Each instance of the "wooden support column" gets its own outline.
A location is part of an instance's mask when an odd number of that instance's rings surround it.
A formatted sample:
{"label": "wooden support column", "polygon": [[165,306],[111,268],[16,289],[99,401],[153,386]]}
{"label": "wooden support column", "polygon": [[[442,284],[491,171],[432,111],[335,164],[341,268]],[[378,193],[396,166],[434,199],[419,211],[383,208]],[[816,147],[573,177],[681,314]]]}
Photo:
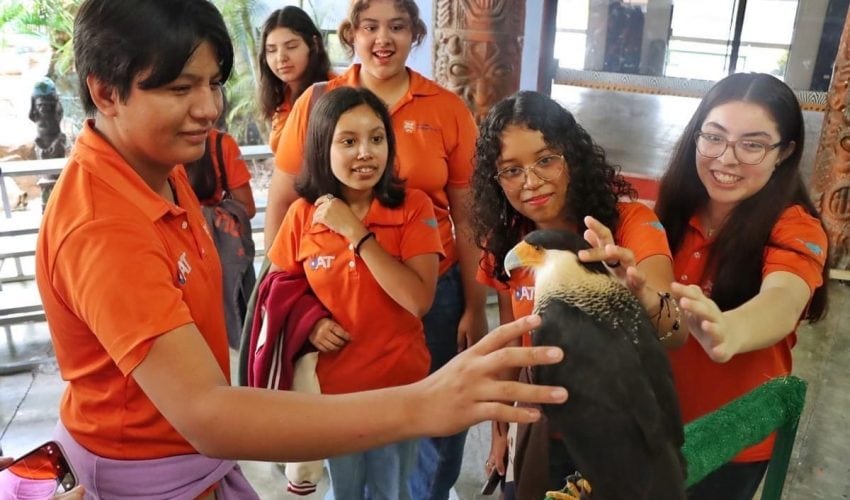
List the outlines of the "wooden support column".
{"label": "wooden support column", "polygon": [[434,75],[437,82],[461,96],[474,115],[477,123],[481,121],[493,104],[519,90],[525,11],[525,2],[513,0],[435,0]]}
{"label": "wooden support column", "polygon": [[850,270],[850,91],[850,21],[850,12],[848,12],[839,44],[827,98],[827,106],[822,127],[810,188],[814,202],[819,209],[828,233],[831,250],[831,258],[828,264],[832,269],[843,270]]}

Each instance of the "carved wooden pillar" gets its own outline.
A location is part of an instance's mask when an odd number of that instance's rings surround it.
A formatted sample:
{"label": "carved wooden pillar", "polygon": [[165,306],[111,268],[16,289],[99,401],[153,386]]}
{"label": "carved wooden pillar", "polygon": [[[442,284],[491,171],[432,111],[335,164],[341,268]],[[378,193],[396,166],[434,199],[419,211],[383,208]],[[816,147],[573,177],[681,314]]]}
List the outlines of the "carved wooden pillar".
{"label": "carved wooden pillar", "polygon": [[525,12],[525,2],[513,0],[435,0],[435,44],[434,71],[435,79],[442,85],[461,96],[474,115],[477,122],[481,121],[493,104],[517,91],[519,87]]}
{"label": "carved wooden pillar", "polygon": [[829,236],[831,251],[830,267],[834,269],[850,270],[850,198],[850,91],[850,13],[848,13],[838,47],[832,78],[827,96],[827,108],[824,119],[810,187],[815,204],[819,209]]}

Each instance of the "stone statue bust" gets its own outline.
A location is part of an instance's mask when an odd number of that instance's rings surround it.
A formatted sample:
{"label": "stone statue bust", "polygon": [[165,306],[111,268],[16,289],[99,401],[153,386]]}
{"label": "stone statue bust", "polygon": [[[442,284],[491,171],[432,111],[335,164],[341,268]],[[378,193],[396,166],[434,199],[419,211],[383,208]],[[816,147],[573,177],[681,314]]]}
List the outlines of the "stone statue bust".
{"label": "stone statue bust", "polygon": [[37,159],[61,158],[65,156],[67,138],[61,130],[60,125],[63,115],[63,109],[56,90],[54,82],[46,76],[35,83],[31,98],[31,106],[28,118],[37,125],[37,135],[35,141],[35,151]]}

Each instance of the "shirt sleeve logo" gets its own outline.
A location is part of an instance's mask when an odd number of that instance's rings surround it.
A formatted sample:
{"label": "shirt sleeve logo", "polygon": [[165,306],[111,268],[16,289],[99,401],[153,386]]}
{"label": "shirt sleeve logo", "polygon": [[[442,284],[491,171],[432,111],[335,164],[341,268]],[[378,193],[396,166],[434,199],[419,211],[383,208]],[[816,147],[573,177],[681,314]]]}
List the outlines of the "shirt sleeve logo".
{"label": "shirt sleeve logo", "polygon": [[797,237],[796,240],[804,245],[806,249],[814,255],[819,257],[823,254],[823,250],[820,245],[810,242],[805,241]]}
{"label": "shirt sleeve logo", "polygon": [[438,224],[436,218],[426,218],[428,219],[423,219],[422,222],[430,228],[435,230],[438,226]]}
{"label": "shirt sleeve logo", "polygon": [[655,229],[663,233],[666,232],[664,227],[660,221],[651,221],[646,223],[646,224]]}

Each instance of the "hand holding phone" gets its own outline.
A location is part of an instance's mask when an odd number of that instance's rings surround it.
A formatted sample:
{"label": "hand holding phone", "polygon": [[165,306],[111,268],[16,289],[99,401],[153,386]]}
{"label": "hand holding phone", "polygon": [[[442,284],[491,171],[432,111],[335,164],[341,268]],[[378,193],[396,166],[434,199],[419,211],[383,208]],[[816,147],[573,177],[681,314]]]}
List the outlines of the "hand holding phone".
{"label": "hand holding phone", "polygon": [[[34,493],[37,497],[52,498],[56,492],[68,492],[76,486],[77,482],[76,477],[59,443],[53,441],[49,441],[9,463],[0,463],[0,497],[3,496],[4,488],[13,485],[18,489],[23,488]],[[61,498],[70,498],[66,495]]]}

